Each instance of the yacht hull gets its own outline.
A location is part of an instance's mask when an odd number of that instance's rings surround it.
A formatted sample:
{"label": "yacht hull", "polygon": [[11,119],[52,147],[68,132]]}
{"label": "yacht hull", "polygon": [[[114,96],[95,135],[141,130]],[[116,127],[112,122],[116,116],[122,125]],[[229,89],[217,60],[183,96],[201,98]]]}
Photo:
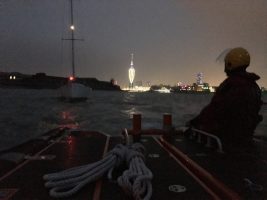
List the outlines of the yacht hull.
{"label": "yacht hull", "polygon": [[70,82],[70,83],[67,84],[63,86],[59,89],[60,95],[60,99],[64,100],[73,101],[79,101],[86,100],[89,96],[90,93],[92,89],[83,85],[84,84]]}

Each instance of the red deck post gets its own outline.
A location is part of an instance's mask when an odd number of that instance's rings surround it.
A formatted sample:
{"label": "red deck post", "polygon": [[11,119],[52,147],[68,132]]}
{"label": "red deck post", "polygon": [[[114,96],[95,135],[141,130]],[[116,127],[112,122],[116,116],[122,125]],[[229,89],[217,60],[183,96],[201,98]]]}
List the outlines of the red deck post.
{"label": "red deck post", "polygon": [[164,113],[163,116],[163,129],[166,129],[167,127],[167,129],[172,127],[172,115],[169,113]]}
{"label": "red deck post", "polygon": [[141,114],[135,114],[137,113],[133,114],[133,128],[134,134],[136,134],[141,131]]}
{"label": "red deck post", "polygon": [[134,142],[136,142],[140,139],[141,133],[141,119],[142,115],[140,114],[135,113],[134,115],[133,113],[133,138]]}

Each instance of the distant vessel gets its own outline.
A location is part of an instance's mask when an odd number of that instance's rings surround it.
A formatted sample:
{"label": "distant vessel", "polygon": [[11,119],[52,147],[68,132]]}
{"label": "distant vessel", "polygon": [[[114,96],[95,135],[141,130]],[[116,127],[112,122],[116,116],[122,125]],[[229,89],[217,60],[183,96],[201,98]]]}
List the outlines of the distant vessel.
{"label": "distant vessel", "polygon": [[74,37],[74,33],[75,29],[73,15],[73,0],[70,0],[71,16],[71,23],[70,27],[71,33],[71,38],[69,39],[62,39],[65,40],[70,40],[71,42],[71,50],[72,54],[71,58],[72,62],[72,76],[69,77],[68,83],[60,88],[59,87],[60,97],[63,99],[70,101],[82,100],[86,100],[88,97],[92,89],[80,83],[76,82],[75,67],[75,56],[74,41],[77,40],[83,40],[81,39],[77,39]]}
{"label": "distant vessel", "polygon": [[61,99],[69,101],[79,101],[86,100],[88,97],[92,89],[82,84],[73,82],[74,81],[69,80],[67,84],[59,88],[60,92],[60,95]]}
{"label": "distant vessel", "polygon": [[161,87],[160,89],[153,90],[160,93],[170,93],[171,92],[170,89],[169,89],[165,87]]}

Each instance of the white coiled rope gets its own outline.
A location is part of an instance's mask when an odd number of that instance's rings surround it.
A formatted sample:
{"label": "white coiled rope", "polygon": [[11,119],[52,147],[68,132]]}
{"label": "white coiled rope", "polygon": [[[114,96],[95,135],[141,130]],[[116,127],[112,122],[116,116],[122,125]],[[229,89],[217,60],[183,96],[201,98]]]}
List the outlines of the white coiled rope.
{"label": "white coiled rope", "polygon": [[148,200],[152,195],[152,188],[151,181],[153,176],[150,170],[145,166],[144,161],[144,147],[140,144],[137,143],[130,146],[130,145],[125,146],[121,144],[118,145],[111,151],[101,160],[97,162],[90,164],[72,168],[57,173],[47,174],[42,178],[46,181],[45,186],[50,189],[49,193],[51,197],[60,198],[69,197],[77,192],[84,186],[87,184],[97,180],[101,177],[108,172],[108,178],[112,180],[112,173],[114,169],[126,161],[129,169],[125,171],[118,179],[118,183],[123,189],[126,192],[137,200],[141,199]]}
{"label": "white coiled rope", "polygon": [[49,194],[53,197],[59,198],[68,197],[74,194],[78,191],[85,185],[98,179],[104,175],[107,171],[112,170],[123,162],[125,155],[126,147],[122,145],[117,145],[114,149],[107,154],[103,159],[97,162],[90,164],[71,168],[57,173],[47,174],[42,178],[46,181],[45,186],[51,188]]}
{"label": "white coiled rope", "polygon": [[126,155],[126,161],[129,168],[123,172],[123,174],[117,179],[118,183],[127,194],[132,196],[136,200],[148,200],[151,198],[152,194],[152,186],[151,181],[153,177],[153,175],[151,171],[147,168],[144,162],[144,147],[140,143],[136,143],[126,150],[128,150],[128,153]]}

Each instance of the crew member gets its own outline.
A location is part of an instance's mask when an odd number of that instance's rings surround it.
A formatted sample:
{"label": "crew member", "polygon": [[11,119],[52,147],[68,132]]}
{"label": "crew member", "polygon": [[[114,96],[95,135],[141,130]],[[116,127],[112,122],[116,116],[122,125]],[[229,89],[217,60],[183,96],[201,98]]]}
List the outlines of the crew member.
{"label": "crew member", "polygon": [[254,132],[259,122],[262,121],[262,117],[259,113],[262,104],[261,95],[261,91],[256,82],[260,77],[254,73],[247,72],[246,70],[250,63],[250,55],[246,49],[239,47],[229,51],[224,60],[225,64],[225,71],[227,78],[221,83],[209,104],[201,111],[199,115],[187,123],[188,126],[203,130],[216,135],[222,140],[224,146],[230,146],[234,145],[237,146],[251,144]]}

